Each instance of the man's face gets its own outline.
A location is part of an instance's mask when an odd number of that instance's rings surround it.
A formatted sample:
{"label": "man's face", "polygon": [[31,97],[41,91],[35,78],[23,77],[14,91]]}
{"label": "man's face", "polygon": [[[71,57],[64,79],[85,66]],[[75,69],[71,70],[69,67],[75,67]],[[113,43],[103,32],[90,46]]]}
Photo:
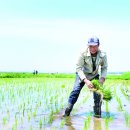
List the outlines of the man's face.
{"label": "man's face", "polygon": [[90,45],[89,48],[91,54],[96,54],[98,50],[99,45],[95,45],[95,46]]}

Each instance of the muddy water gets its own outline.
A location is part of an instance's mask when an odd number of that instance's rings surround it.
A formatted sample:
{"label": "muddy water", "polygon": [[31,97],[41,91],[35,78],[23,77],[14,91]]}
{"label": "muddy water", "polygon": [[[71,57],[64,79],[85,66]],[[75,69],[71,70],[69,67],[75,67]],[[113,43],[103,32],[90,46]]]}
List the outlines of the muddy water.
{"label": "muddy water", "polygon": [[[108,103],[108,111],[106,111],[106,103],[107,102],[103,101],[102,110],[102,118],[98,119],[93,117],[93,100],[92,93],[90,96],[86,103],[85,103],[79,107],[78,108],[77,110],[76,105],[75,105],[70,117],[63,118],[64,110],[63,110],[59,113],[55,115],[54,116],[54,122],[53,120],[52,124],[46,125],[42,124],[42,126],[43,127],[39,128],[39,122],[40,118],[43,118],[47,113],[44,114],[42,111],[37,114],[36,118],[28,122],[28,117],[25,117],[23,121],[20,122],[19,123],[17,129],[18,130],[130,130],[130,125],[127,123],[130,123],[130,121],[128,122],[125,121],[125,113],[130,115],[130,110],[129,112],[130,106],[130,102],[127,100],[126,100],[124,96],[119,92],[120,98],[122,102],[122,110],[118,109],[118,104],[115,98],[111,99],[113,100]],[[12,130],[12,124],[14,124],[15,120],[16,119],[9,119],[13,121],[9,123],[9,124],[3,127],[1,125],[0,128],[3,130]],[[21,116],[20,112],[17,116],[18,119],[19,117],[19,122],[21,117]],[[32,129],[31,128],[30,126],[32,126]]]}
{"label": "muddy water", "polygon": [[[130,91],[128,94],[127,98],[121,93],[120,89],[121,88],[117,86],[116,93],[117,94],[113,96],[112,102],[111,100],[108,104],[108,108],[106,111],[106,103],[107,102],[103,101],[102,108],[102,118],[98,119],[93,117],[93,96],[91,92],[90,95],[87,92],[88,99],[82,103],[81,104],[82,100],[86,97],[86,92],[84,97],[83,93],[82,92],[76,104],[75,105],[70,117],[64,118],[63,119],[64,110],[61,110],[60,113],[54,115],[54,119],[52,123],[48,124],[49,123],[46,124],[49,113],[49,109],[52,105],[51,103],[47,109],[46,105],[38,106],[38,110],[37,111],[35,119],[32,115],[32,113],[35,112],[35,107],[33,107],[37,104],[37,100],[34,99],[36,98],[31,98],[34,100],[29,101],[30,103],[30,107],[28,103],[26,110],[23,113],[23,109],[19,109],[16,104],[22,101],[19,98],[17,103],[17,101],[12,102],[8,102],[9,98],[10,97],[6,96],[5,97],[5,102],[1,102],[0,109],[0,130],[130,130]],[[7,119],[5,125],[3,125],[4,120],[4,116]],[[42,97],[38,100],[41,101],[45,98]],[[38,94],[36,93],[34,93],[33,97],[35,97],[35,94]],[[29,121],[29,113],[31,117]],[[42,124],[40,124],[40,119],[42,122]],[[67,100],[66,98],[62,101]],[[18,127],[13,127],[16,125]],[[5,95],[6,95],[6,91],[5,90]],[[9,116],[8,113],[8,109],[9,111]],[[114,88],[113,91],[114,93]],[[40,92],[37,93],[39,94]],[[33,94],[32,92],[31,95]]]}
{"label": "muddy water", "polygon": [[[62,116],[64,112],[64,110],[60,113],[57,115],[55,115],[55,119],[51,126],[46,127],[46,129],[50,129],[63,130],[130,130],[130,124],[129,126],[130,120],[130,116],[129,118],[129,122],[127,121],[126,123],[125,113],[130,114],[130,110],[129,112],[130,106],[130,101],[127,101],[124,96],[120,93],[118,93],[120,96],[121,101],[122,99],[122,110],[119,110],[118,108],[118,104],[114,97],[108,104],[108,111],[106,111],[106,103],[107,102],[103,101],[102,110],[102,118],[97,118],[93,117],[93,100],[92,96],[90,97],[88,102],[82,106],[77,110],[73,110],[71,115],[70,117],[63,118]],[[63,126],[61,125],[62,123],[60,122],[63,122],[64,125]],[[85,125],[85,120],[87,123],[87,125]],[[76,112],[73,113],[73,111],[74,111]],[[89,122],[88,120],[89,117]]]}

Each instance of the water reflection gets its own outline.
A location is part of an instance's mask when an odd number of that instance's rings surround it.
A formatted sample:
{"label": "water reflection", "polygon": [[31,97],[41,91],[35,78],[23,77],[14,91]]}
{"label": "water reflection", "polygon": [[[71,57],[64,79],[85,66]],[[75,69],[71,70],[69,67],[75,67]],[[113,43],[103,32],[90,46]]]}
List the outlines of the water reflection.
{"label": "water reflection", "polygon": [[103,120],[96,118],[93,119],[94,125],[94,130],[102,130],[102,123],[101,125],[102,121]]}
{"label": "water reflection", "polygon": [[65,127],[64,125],[65,130],[82,130],[80,129],[85,130],[102,130],[106,129],[104,130],[109,130],[109,127],[110,121],[111,123],[114,118],[114,115],[108,112],[102,112],[102,118],[96,118],[92,116],[94,115],[91,115],[83,116],[83,113],[82,116],[77,115],[75,116],[66,117],[64,120],[65,122]]}
{"label": "water reflection", "polygon": [[65,126],[66,130],[82,130],[80,129],[86,130],[90,130],[88,129],[95,130],[103,130],[102,127],[102,119],[97,118],[93,118],[93,128],[91,124],[88,124],[91,122],[87,122],[87,127],[84,127],[83,129],[84,121],[83,119],[82,121],[78,119],[77,118],[78,122],[82,123],[80,124],[74,121],[76,119],[72,120],[74,119],[70,117],[66,117],[68,118],[65,118]]}
{"label": "water reflection", "polygon": [[73,127],[72,123],[73,125],[71,117],[66,117],[65,120],[65,124],[67,128],[67,130],[77,130]]}

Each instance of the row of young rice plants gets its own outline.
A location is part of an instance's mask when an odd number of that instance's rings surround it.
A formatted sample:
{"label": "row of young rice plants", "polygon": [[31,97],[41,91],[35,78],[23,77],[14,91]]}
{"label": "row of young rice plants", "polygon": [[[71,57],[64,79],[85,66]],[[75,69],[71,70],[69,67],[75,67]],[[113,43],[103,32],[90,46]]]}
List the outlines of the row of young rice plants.
{"label": "row of young rice plants", "polygon": [[[66,124],[67,128],[65,126],[64,129],[81,129],[85,130],[98,129],[98,127],[93,124],[97,124],[94,122],[98,122],[95,120],[93,121],[92,115],[93,117],[93,102],[94,104],[93,96],[93,92],[90,90],[89,90],[87,86],[84,86],[84,87],[81,92],[79,97],[78,100],[74,106],[73,110],[71,115],[73,116],[68,118],[66,119],[61,120],[65,122],[63,123]],[[105,119],[104,122],[105,126],[106,126],[105,128],[107,129],[109,124],[112,119],[110,116],[110,118],[106,118],[102,117]],[[105,86],[107,89],[111,89],[111,86],[115,85],[113,83],[113,82],[110,83],[106,82]],[[108,102],[105,101],[103,101],[103,103],[105,102],[107,107],[108,108]],[[82,118],[80,120],[78,117],[78,116]],[[108,112],[109,110],[107,108],[107,110]],[[84,119],[83,121],[82,123],[82,119]],[[68,119],[68,121],[66,120]],[[73,121],[70,121],[71,120]],[[99,128],[100,130],[100,127]]]}
{"label": "row of young rice plants", "polygon": [[[127,110],[125,112],[123,109],[124,104],[122,104],[122,102],[124,103],[122,96],[125,98],[121,93],[120,87],[124,85],[128,90],[129,88],[130,81],[118,80],[106,80],[104,86],[112,92],[112,100],[108,101],[103,100],[102,119],[101,121],[100,119],[100,124],[102,123],[102,126],[101,125],[98,125],[94,122],[98,122],[91,117],[94,114],[88,113],[93,111],[92,105],[91,107],[91,111],[88,110],[88,106],[92,104],[93,104],[92,94],[93,93],[89,91],[91,90],[85,89],[88,87],[84,87],[81,92],[78,100],[73,109],[72,113],[72,117],[71,117],[67,119],[69,120],[72,118],[72,119],[73,121],[69,123],[64,119],[62,120],[61,125],[67,124],[68,125],[76,126],[75,129],[77,127],[75,123],[77,122],[77,121],[73,119],[73,115],[74,117],[78,117],[78,115],[77,113],[79,113],[79,117],[80,115],[83,119],[84,117],[84,124],[80,123],[76,124],[81,126],[77,126],[84,130],[90,129],[89,130],[97,128],[95,129],[97,129],[101,127],[104,129],[108,130],[111,129],[110,126],[112,127],[113,126],[114,128],[115,123],[113,122],[116,122],[116,117],[118,121],[119,120],[122,120],[120,117],[121,115],[121,118],[123,117],[123,122],[122,123],[126,123],[126,127],[125,124],[122,126],[127,129],[129,126],[128,124],[130,124],[129,119],[130,119]],[[81,110],[83,104],[85,104],[86,114],[84,115],[82,115],[83,112],[81,111],[84,111],[84,108]],[[53,128],[58,129],[57,127],[51,127]],[[67,127],[61,126],[65,129]],[[81,97],[81,101],[80,99]],[[71,130],[71,127],[70,128]]]}
{"label": "row of young rice plants", "polygon": [[54,115],[61,111],[66,105],[68,97],[68,96],[73,86],[72,85],[74,81],[73,79],[69,78],[70,79],[65,78],[67,79],[53,78],[55,79],[49,78],[47,79],[43,78],[30,78],[16,79],[12,78],[14,79],[0,79],[0,129],[6,129],[19,130],[26,129],[30,130],[38,128],[43,128],[52,123]]}
{"label": "row of young rice plants", "polygon": [[126,80],[127,81],[123,82],[121,87],[120,88],[121,94],[122,92],[122,96],[123,100],[122,98],[124,104],[124,108],[123,111],[124,109],[123,114],[125,119],[125,123],[128,128],[130,128],[130,111],[129,110],[130,106],[129,108],[130,100],[130,90],[129,92],[130,86],[130,81]]}
{"label": "row of young rice plants", "polygon": [[[56,124],[52,125],[52,124],[55,119],[56,115],[60,112],[66,107],[68,99],[68,97],[73,87],[74,83],[74,78],[20,78],[14,79],[7,78],[9,79],[0,79],[0,129],[5,130],[25,130],[42,129],[46,128],[57,129],[61,129],[64,127],[66,119],[61,119],[59,123],[60,124]],[[130,120],[130,115],[129,111],[126,107],[130,100],[130,81],[112,80],[106,80],[105,84],[105,88],[106,87],[112,91],[113,97],[112,101],[108,102],[104,101],[102,102],[106,104],[105,108],[106,112],[113,112],[114,107],[115,109],[118,105],[118,107],[117,111],[121,111],[123,113],[126,124],[129,128]],[[86,103],[87,103],[88,106],[93,100],[94,99],[90,99],[92,93],[86,88],[88,87],[84,87],[81,92],[78,100],[72,112],[72,115],[79,110],[80,106],[81,106]],[[87,115],[84,121],[84,129],[89,129],[90,124],[92,121],[91,115]],[[111,117],[105,119],[106,129],[108,129],[108,126],[112,119],[111,120]],[[109,109],[111,108],[108,106],[113,106],[113,109]]]}
{"label": "row of young rice plants", "polygon": [[[130,86],[130,81],[128,80],[106,80],[104,86],[112,92],[112,97],[113,97],[111,101],[107,101],[109,102],[103,100],[102,111],[102,116],[103,120],[101,121],[102,125],[102,129],[110,130],[113,126],[114,127],[116,120],[122,120],[121,125],[122,123],[122,129],[129,129],[130,127],[130,115],[129,110],[130,104],[129,106],[130,98],[130,90],[129,92]],[[95,125],[94,125],[93,121],[94,122],[94,118],[92,123],[92,118],[88,117],[90,116],[87,116],[84,122],[84,130],[89,129],[89,130],[94,129]],[[98,129],[99,125],[96,125],[97,129]],[[91,128],[90,121],[92,125],[93,124]],[[104,112],[105,110],[105,114]],[[91,122],[90,120],[91,119]]]}
{"label": "row of young rice plants", "polygon": [[130,100],[130,91],[128,91],[130,87],[130,81],[128,80],[121,80],[119,84],[117,85],[119,86],[114,86],[114,96],[117,103],[117,109],[124,118],[124,122],[125,122],[127,128],[130,128],[130,114],[129,110],[130,104],[129,106]]}
{"label": "row of young rice plants", "polygon": [[[59,118],[54,119],[54,122],[48,127],[47,128],[51,130],[54,130],[52,129],[56,130],[67,129],[71,129],[69,130],[73,129],[73,123],[76,124],[74,123],[78,122],[78,126],[76,126],[80,128],[79,129],[84,126],[84,122],[80,122],[79,120],[79,123],[77,119],[77,121],[74,121],[72,118],[76,116],[76,117],[80,116],[80,113],[81,109],[83,113],[83,110],[82,105],[83,107],[85,103],[90,102],[92,102],[89,100],[93,100],[91,98],[92,94],[91,92],[86,85],[83,87],[81,91],[77,101],[73,108],[72,112],[71,113],[70,117],[63,118],[64,111],[68,102],[68,99],[69,95],[73,88],[74,83],[74,79],[73,78],[73,83],[68,94],[67,98],[64,99],[65,103],[65,106],[63,107],[63,111],[62,111],[60,116],[58,113],[59,117]],[[91,112],[93,111],[89,111],[90,114],[87,117],[87,111],[88,113],[87,107],[85,110],[87,110],[86,115],[85,113],[85,117],[81,118],[87,120],[90,124],[91,118],[91,114],[92,116]],[[83,126],[80,125],[83,123]],[[79,112],[79,116],[78,114]],[[71,126],[72,124],[72,128]],[[76,129],[78,129],[77,127]]]}

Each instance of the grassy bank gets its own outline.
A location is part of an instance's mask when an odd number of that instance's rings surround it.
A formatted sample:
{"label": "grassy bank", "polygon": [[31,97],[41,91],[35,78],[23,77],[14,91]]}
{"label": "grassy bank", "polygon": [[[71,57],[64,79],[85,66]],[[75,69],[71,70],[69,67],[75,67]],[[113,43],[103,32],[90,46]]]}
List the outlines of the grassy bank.
{"label": "grassy bank", "polygon": [[125,80],[130,80],[130,72],[125,72],[119,75],[113,74],[109,74],[107,75],[107,79],[114,79],[112,80],[116,79]]}
{"label": "grassy bank", "polygon": [[71,74],[67,73],[69,74],[63,73],[40,73],[36,74],[30,73],[25,72],[27,73],[15,72],[1,72],[0,74],[0,78],[41,78],[39,77],[43,78],[41,77],[45,78],[43,77],[48,78],[74,78],[75,76],[75,74]]}
{"label": "grassy bank", "polygon": [[[33,73],[27,73],[13,72],[1,72],[0,74],[0,78],[41,78],[39,77],[43,78],[41,77],[46,78],[75,78],[75,74],[73,73],[39,73],[34,75]],[[119,75],[115,74],[109,74],[107,75],[107,79],[111,79],[116,80],[114,79],[126,80],[130,80],[130,72],[124,72],[124,73]]]}

